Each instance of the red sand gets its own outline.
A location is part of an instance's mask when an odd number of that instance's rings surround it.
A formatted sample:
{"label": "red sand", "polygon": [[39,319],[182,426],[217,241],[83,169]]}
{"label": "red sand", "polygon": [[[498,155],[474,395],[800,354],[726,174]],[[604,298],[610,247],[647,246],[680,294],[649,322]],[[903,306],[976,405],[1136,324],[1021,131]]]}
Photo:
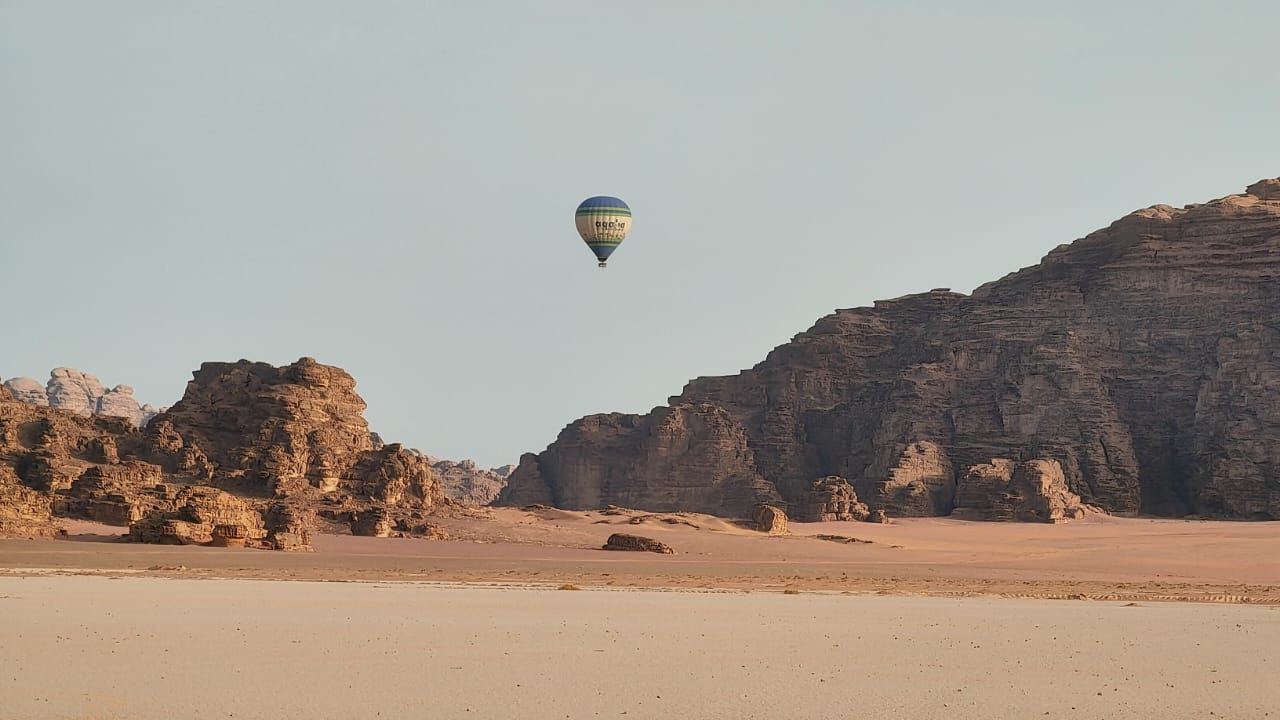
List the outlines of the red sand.
{"label": "red sand", "polygon": [[[440,520],[452,540],[432,540],[315,535],[315,553],[288,553],[230,548],[149,546],[104,541],[122,529],[86,523],[69,523],[72,538],[91,541],[0,541],[0,574],[29,574],[23,567],[75,573],[119,573],[168,576],[346,580],[422,580],[475,583],[692,588],[823,590],[857,593],[1016,597],[1280,603],[1280,523],[1124,519],[1094,514],[1081,521],[1055,525],[974,522],[943,518],[902,520],[886,525],[863,523],[793,523],[789,536],[767,536],[715,517],[691,514],[647,514],[631,511],[621,515],[553,510],[494,509],[487,519],[463,518]],[[599,548],[613,531],[651,536],[675,548],[676,555],[603,551]],[[814,537],[823,533],[871,542],[835,542]]]}

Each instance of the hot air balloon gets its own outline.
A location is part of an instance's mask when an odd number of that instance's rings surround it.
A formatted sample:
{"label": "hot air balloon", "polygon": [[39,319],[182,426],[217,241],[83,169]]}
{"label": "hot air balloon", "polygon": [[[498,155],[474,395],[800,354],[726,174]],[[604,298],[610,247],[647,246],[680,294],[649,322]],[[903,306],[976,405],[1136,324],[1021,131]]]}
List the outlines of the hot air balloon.
{"label": "hot air balloon", "polygon": [[576,225],[579,233],[596,257],[600,268],[605,268],[607,259],[610,255],[624,240],[632,225],[631,211],[628,205],[619,198],[608,196],[594,196],[583,201],[576,210]]}

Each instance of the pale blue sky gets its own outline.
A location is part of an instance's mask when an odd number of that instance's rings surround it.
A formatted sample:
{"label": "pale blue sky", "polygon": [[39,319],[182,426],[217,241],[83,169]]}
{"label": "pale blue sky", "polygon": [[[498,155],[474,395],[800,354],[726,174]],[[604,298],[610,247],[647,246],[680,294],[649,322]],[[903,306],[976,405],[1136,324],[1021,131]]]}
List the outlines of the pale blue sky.
{"label": "pale blue sky", "polygon": [[[543,449],[568,422],[593,412],[646,412],[698,375],[735,374],[831,310],[943,286],[966,292],[1142,206],[1206,201],[1280,172],[1280,107],[1274,51],[1280,8],[1275,2],[775,2],[211,1],[0,2],[0,376],[35,375],[68,365],[135,388],[140,401],[170,405],[202,361],[247,358],[282,365],[308,355],[355,376],[373,430],[431,454],[497,465]],[[602,272],[574,230],[573,209],[594,193],[618,195],[634,208],[635,229]]]}

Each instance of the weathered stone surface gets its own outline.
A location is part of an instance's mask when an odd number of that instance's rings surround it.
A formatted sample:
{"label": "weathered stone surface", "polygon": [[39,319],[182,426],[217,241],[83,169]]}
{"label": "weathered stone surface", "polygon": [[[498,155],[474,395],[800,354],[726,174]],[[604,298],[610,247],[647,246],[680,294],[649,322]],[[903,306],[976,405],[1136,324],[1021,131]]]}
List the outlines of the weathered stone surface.
{"label": "weathered stone surface", "polygon": [[388,512],[383,508],[370,508],[370,509],[356,513],[351,524],[352,535],[376,537],[390,537],[392,530],[393,520]]}
{"label": "weathered stone surface", "polygon": [[0,538],[35,538],[56,536],[62,531],[62,527],[55,519],[52,513],[50,496],[23,485],[12,467],[0,463]]}
{"label": "weathered stone surface", "polygon": [[836,476],[829,476],[814,480],[806,497],[800,502],[791,506],[790,514],[793,519],[800,522],[860,521],[866,520],[870,512],[865,503],[859,502],[855,489],[846,479]]}
{"label": "weathered stone surface", "polygon": [[248,528],[238,524],[216,524],[211,532],[211,545],[218,547],[245,547],[248,539]]}
{"label": "weathered stone surface", "polygon": [[995,458],[991,462],[974,465],[967,469],[957,485],[955,496],[955,509],[958,513],[963,509],[990,509],[997,497],[1004,492],[1012,478],[1015,464],[1011,459]]}
{"label": "weathered stone surface", "polygon": [[49,402],[45,386],[35,379],[26,377],[16,377],[4,381],[4,387],[8,388],[14,398],[20,401],[47,407]]}
{"label": "weathered stone surface", "polygon": [[880,508],[892,515],[900,517],[923,517],[944,515],[950,512],[954,495],[955,479],[952,465],[944,450],[935,442],[923,440],[908,444],[896,458],[896,463],[886,470],[871,467],[871,476],[883,478],[877,481],[864,483],[866,493],[878,499]]}
{"label": "weathered stone surface", "polygon": [[674,550],[662,542],[646,537],[622,533],[615,533],[609,536],[603,549],[621,551],[644,551],[665,554],[674,554]]}
{"label": "weathered stone surface", "polygon": [[463,504],[481,506],[490,504],[506,485],[507,477],[515,467],[510,465],[492,469],[482,469],[472,460],[452,461],[428,457],[434,474],[440,481],[444,495]]}
{"label": "weathered stone surface", "polygon": [[169,488],[163,486],[163,475],[160,466],[140,461],[126,461],[118,464],[96,465],[86,468],[72,484],[68,492],[60,495],[54,502],[60,516],[82,518],[113,525],[126,526],[140,519],[149,511],[166,507],[172,499]]}
{"label": "weathered stone surface", "polygon": [[279,368],[260,362],[206,363],[193,375],[182,400],[150,422],[149,432],[159,446],[170,453],[170,466],[188,466],[198,470],[207,466],[211,485],[265,497],[318,497],[335,494],[393,505],[427,509],[444,500],[442,491],[427,461],[396,444],[375,447],[363,414],[366,404],[354,390],[355,382],[344,370],[306,358]]}
{"label": "weathered stone surface", "polygon": [[597,509],[611,504],[654,511],[681,511],[717,513],[744,518],[758,502],[778,502],[782,499],[757,470],[743,430],[724,409],[708,403],[696,403],[656,409],[646,416],[615,414],[587,416],[564,429],[554,445],[538,456],[524,455],[494,504],[519,506],[542,503],[568,509]]}
{"label": "weathered stone surface", "polygon": [[107,392],[97,377],[72,368],[63,367],[52,369],[47,391],[50,406],[66,410],[85,417],[93,415],[98,406],[98,400]]}
{"label": "weathered stone surface", "polygon": [[1135,212],[1075,242],[1054,249],[1038,264],[977,288],[970,296],[939,289],[834,312],[739,375],[695,379],[671,403],[644,416],[595,416],[576,422],[531,463],[521,462],[499,502],[529,502],[545,484],[540,501],[567,507],[599,506],[602,500],[644,509],[682,509],[736,516],[742,505],[684,491],[694,461],[682,453],[653,453],[649,430],[693,406],[704,416],[727,414],[722,424],[746,439],[734,474],[772,487],[788,505],[803,504],[813,477],[846,477],[869,508],[893,515],[945,514],[950,511],[959,474],[992,458],[1057,460],[1068,488],[1085,502],[1113,513],[1280,519],[1280,213],[1280,179],[1250,185],[1249,192],[1183,208],[1157,205]]}
{"label": "weathered stone surface", "polygon": [[211,486],[188,486],[179,491],[174,498],[170,507],[153,510],[130,525],[130,538],[137,542],[167,544],[213,544],[215,528],[219,526],[237,526],[241,538],[247,543],[256,543],[267,537],[267,531],[261,514],[242,499]]}
{"label": "weathered stone surface", "polygon": [[988,520],[1058,523],[1083,517],[1086,509],[1079,497],[1068,489],[1059,463],[1055,460],[1034,460],[1015,464],[1007,459],[994,459],[992,463],[976,465],[968,469],[957,487],[955,515]]}
{"label": "weathered stone surface", "polygon": [[761,504],[754,507],[752,519],[757,530],[772,535],[783,535],[788,534],[788,519],[786,513],[781,509],[773,505]]}
{"label": "weathered stone surface", "polygon": [[264,523],[268,533],[266,541],[271,549],[286,551],[311,551],[311,536],[316,522],[316,513],[313,508],[300,505],[293,505],[283,502],[272,502],[264,514]]}
{"label": "weathered stone surface", "polygon": [[[341,370],[306,359],[282,369],[258,363],[207,363],[188,386],[187,396],[170,412],[139,430],[128,418],[100,415],[83,416],[66,410],[16,400],[7,386],[0,386],[0,469],[16,483],[0,500],[16,507],[10,527],[49,514],[131,526],[131,537],[148,542],[208,543],[214,540],[214,528],[224,526],[218,540],[235,546],[243,538],[247,546],[308,550],[319,507],[332,522],[349,524],[360,515],[380,516],[400,534],[440,538],[444,533],[426,520],[427,513],[457,507],[445,498],[426,458],[394,444],[373,446],[351,378]],[[93,388],[82,378],[64,387]]]}

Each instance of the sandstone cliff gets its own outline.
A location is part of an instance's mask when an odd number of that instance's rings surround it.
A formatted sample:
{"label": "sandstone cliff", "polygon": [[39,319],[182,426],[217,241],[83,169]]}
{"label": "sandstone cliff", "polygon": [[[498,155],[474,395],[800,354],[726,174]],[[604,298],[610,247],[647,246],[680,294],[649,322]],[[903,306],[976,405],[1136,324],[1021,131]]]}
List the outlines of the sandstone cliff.
{"label": "sandstone cliff", "polygon": [[[1159,205],[1134,212],[1103,229],[1049,252],[1040,263],[978,288],[969,296],[940,289],[832,313],[738,376],[697,378],[666,406],[643,416],[598,415],[574,422],[542,454],[523,456],[498,504],[550,503],[571,509],[612,504],[659,510],[685,510],[740,515],[751,500],[777,494],[787,504],[809,504],[815,478],[848,478],[861,502],[892,515],[943,515],[955,508],[957,483],[975,468],[995,462],[1053,461],[1071,494],[1113,513],[1280,519],[1280,180],[1263,180],[1242,194],[1181,208]],[[684,422],[672,433],[672,419],[714,418],[715,422]]]}
{"label": "sandstone cliff", "polygon": [[447,502],[427,460],[394,444],[374,447],[354,381],[345,371],[304,358],[280,369],[263,363],[206,363],[194,374],[181,401],[140,430],[123,417],[91,416],[17,400],[6,387],[0,387],[0,531],[13,536],[56,533],[56,516],[84,518],[120,525],[139,525],[132,537],[147,540],[247,543],[286,549],[305,548],[315,516],[360,530],[359,517],[377,514],[403,534],[434,534],[424,517]]}
{"label": "sandstone cliff", "polygon": [[721,407],[709,403],[683,404],[657,409],[644,416],[616,414],[588,416],[567,427],[552,446],[540,455],[525,454],[496,502],[500,504],[548,504],[567,509],[590,509],[613,505],[657,511],[681,511],[744,515],[759,503],[780,502],[776,489],[759,473],[742,427]]}

